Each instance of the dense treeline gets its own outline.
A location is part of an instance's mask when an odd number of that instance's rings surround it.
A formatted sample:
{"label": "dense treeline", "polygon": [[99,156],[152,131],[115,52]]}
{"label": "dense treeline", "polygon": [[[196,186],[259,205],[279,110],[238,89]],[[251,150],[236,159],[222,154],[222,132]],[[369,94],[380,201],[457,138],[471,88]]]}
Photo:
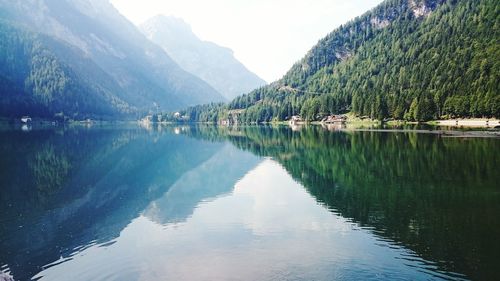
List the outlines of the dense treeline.
{"label": "dense treeline", "polygon": [[67,61],[77,61],[82,59],[74,55],[71,48],[46,36],[35,34],[21,29],[0,20],[0,116],[15,117],[28,114],[39,117],[52,117],[65,115],[70,118],[80,119],[94,117],[119,116],[130,111],[130,107],[122,101],[113,97],[108,91],[96,84],[86,84],[81,81],[94,81],[93,77],[83,77],[72,70],[61,57],[56,56],[52,50],[57,48],[60,55],[64,55]]}
{"label": "dense treeline", "polygon": [[[279,81],[237,98],[228,105],[212,112],[225,112],[236,109],[246,109],[240,117],[240,121],[252,122],[259,121],[284,120],[293,115],[300,115],[307,120],[316,120],[326,115],[352,112],[359,116],[367,116],[379,120],[387,118],[421,121],[437,118],[458,117],[500,117],[500,3],[495,0],[466,1],[462,0],[387,0],[375,9],[337,29],[321,41]],[[205,115],[197,111],[196,117]],[[196,118],[190,119],[204,121]]]}
{"label": "dense treeline", "polygon": [[189,118],[193,120],[197,120],[201,122],[217,122],[219,118],[223,119],[227,117],[227,107],[222,103],[212,103],[210,104],[193,106],[188,108],[183,112],[183,116],[189,116]]}

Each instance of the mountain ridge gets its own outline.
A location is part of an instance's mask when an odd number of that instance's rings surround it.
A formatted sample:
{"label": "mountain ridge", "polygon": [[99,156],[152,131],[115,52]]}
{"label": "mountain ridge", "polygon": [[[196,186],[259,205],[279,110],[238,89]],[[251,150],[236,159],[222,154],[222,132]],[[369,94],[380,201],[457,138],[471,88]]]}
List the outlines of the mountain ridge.
{"label": "mountain ridge", "polygon": [[[4,40],[2,50],[17,49],[24,49],[32,43],[47,49],[57,61],[65,62],[67,70],[76,72],[74,79],[82,79],[81,83],[93,90],[86,93],[90,99],[100,99],[104,92],[113,100],[121,101],[119,107],[112,103],[107,113],[110,116],[131,116],[153,110],[173,110],[190,105],[225,100],[220,94],[205,82],[180,68],[162,49],[146,39],[137,28],[125,18],[106,0],[66,0],[62,1],[48,0],[12,1],[0,0],[2,27],[6,38],[16,38],[18,33],[42,34],[53,39],[48,45],[46,41],[28,42],[34,36],[28,36],[17,46],[7,45],[13,40]],[[26,102],[30,103],[32,108],[44,108],[46,118],[62,110],[56,106],[59,101],[51,100],[46,104],[40,104],[32,90],[24,87],[23,83],[17,83],[16,87],[24,92]],[[53,88],[54,92],[45,92],[46,97],[55,94],[67,104],[79,103],[71,99],[71,94],[67,88]],[[64,108],[65,114],[80,118],[84,115],[103,115],[99,112],[93,112],[91,108],[83,113],[76,107]],[[9,89],[3,89],[1,99],[2,103],[12,107],[17,101],[10,98]],[[101,73],[105,78],[103,83],[93,83],[89,77],[97,78],[94,73]],[[19,110],[9,115],[37,114],[37,112],[23,112]],[[39,74],[50,72],[50,66],[46,66]],[[13,54],[5,52],[0,57],[6,59]],[[37,77],[46,80],[56,80],[56,77]],[[0,75],[6,77],[11,75],[4,71]],[[86,61],[93,62],[85,66],[81,65]],[[35,70],[37,65],[26,66]]]}
{"label": "mountain ridge", "polygon": [[500,4],[492,0],[467,1],[463,0],[386,0],[378,6],[359,17],[337,28],[321,40],[279,80],[235,99],[226,106],[205,105],[186,109],[183,114],[191,116],[198,121],[227,119],[231,113],[238,112],[238,122],[267,122],[275,120],[287,120],[295,114],[309,121],[320,120],[326,116],[351,112],[358,116],[366,116],[377,120],[391,119],[415,121],[424,121],[438,118],[467,117],[500,117],[500,111],[500,31]]}
{"label": "mountain ridge", "polygon": [[157,15],[140,25],[140,29],[146,37],[164,49],[172,58],[177,63],[185,70],[197,76],[206,82],[218,91],[228,100],[266,84],[266,82],[248,69],[234,57],[234,52],[230,49],[209,41],[205,41],[198,38],[192,30],[191,26],[182,19],[171,16]]}

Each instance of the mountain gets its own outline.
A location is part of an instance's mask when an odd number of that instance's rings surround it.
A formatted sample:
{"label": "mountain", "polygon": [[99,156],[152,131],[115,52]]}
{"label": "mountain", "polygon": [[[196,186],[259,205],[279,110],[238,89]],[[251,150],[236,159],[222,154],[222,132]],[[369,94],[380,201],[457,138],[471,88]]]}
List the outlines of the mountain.
{"label": "mountain", "polygon": [[222,47],[210,42],[200,40],[192,31],[190,26],[181,19],[173,17],[161,16],[156,16],[141,25],[140,30],[151,40],[163,48],[173,60],[179,64],[185,70],[199,77],[214,88],[230,101],[237,96],[248,92],[266,84],[266,82],[250,71],[240,62],[234,56],[232,50]]}
{"label": "mountain", "polygon": [[212,119],[227,117],[228,113],[240,109],[240,121],[258,121],[285,120],[294,115],[300,115],[307,120],[317,120],[326,115],[352,112],[359,116],[367,116],[381,120],[387,118],[423,121],[435,118],[458,117],[500,117],[500,2],[493,0],[386,0],[374,9],[338,28],[321,40],[307,53],[305,57],[294,65],[282,79],[235,99],[226,107],[216,109],[212,106],[196,107],[186,110],[195,116]]}
{"label": "mountain", "polygon": [[153,109],[172,110],[191,105],[225,100],[222,96],[205,82],[180,68],[161,48],[150,41],[131,23],[126,19],[106,0],[35,0],[23,1],[0,0],[0,110],[0,115],[15,116],[22,114],[29,114],[49,117],[61,112],[76,118],[86,116],[125,116]]}

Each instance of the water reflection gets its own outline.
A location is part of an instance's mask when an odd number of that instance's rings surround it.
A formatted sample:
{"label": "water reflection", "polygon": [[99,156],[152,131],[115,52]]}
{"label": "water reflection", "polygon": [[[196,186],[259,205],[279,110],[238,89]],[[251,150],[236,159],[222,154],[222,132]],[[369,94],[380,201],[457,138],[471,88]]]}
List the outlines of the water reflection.
{"label": "water reflection", "polygon": [[[223,135],[240,148],[262,156],[271,156],[282,164],[292,176],[329,209],[365,227],[372,228],[374,233],[413,250],[426,260],[435,261],[443,272],[459,272],[474,279],[485,280],[498,279],[499,275],[495,265],[499,262],[500,243],[495,242],[500,235],[500,193],[499,187],[500,175],[497,170],[500,165],[500,143],[498,139],[458,138],[448,138],[444,136],[400,131],[396,133],[371,131],[332,132],[316,127],[295,131],[285,127],[251,127],[238,129],[244,137],[233,137],[229,129],[217,128],[218,135]],[[215,128],[211,127],[193,128],[193,135],[213,135]]]}
{"label": "water reflection", "polygon": [[[237,183],[232,194],[220,197],[214,201],[201,204],[189,219],[183,223],[163,227],[142,216],[134,220],[123,232],[115,244],[106,248],[94,246],[84,251],[73,259],[44,271],[37,276],[42,280],[64,280],[60,276],[72,280],[94,280],[103,279],[103,271],[115,280],[320,280],[362,280],[377,279],[426,280],[439,278],[439,274],[433,271],[435,267],[426,265],[416,256],[413,261],[401,262],[398,257],[413,255],[408,250],[377,239],[369,232],[339,216],[329,213],[320,205],[274,161],[266,160]],[[148,234],[145,240],[144,233]]]}
{"label": "water reflection", "polygon": [[500,276],[497,271],[500,230],[499,156],[500,144],[499,139],[447,138],[441,135],[406,132],[341,131],[344,128],[307,126],[296,130],[286,127],[254,127],[224,128],[207,126],[185,127],[158,126],[146,128],[94,126],[90,128],[20,131],[0,130],[0,203],[4,206],[0,218],[0,267],[18,280],[28,280],[34,277],[49,280],[92,280],[96,279],[141,280],[265,280],[288,279],[304,280],[401,279],[409,280],[454,279],[497,280]]}
{"label": "water reflection", "polygon": [[149,133],[136,129],[90,129],[78,128],[64,131],[41,130],[26,134],[17,131],[0,132],[1,152],[0,202],[2,206],[0,233],[0,261],[7,266],[16,279],[25,280],[41,270],[42,266],[49,264],[63,256],[69,256],[81,247],[97,243],[104,243],[113,239],[154,200],[158,198],[187,171],[210,158],[224,146],[219,143],[198,141],[182,136],[175,136],[169,133],[161,134],[157,132]]}
{"label": "water reflection", "polygon": [[190,216],[198,204],[205,200],[210,200],[217,197],[231,192],[234,188],[234,184],[246,174],[251,169],[259,163],[260,159],[249,153],[245,153],[228,144],[227,144],[214,155],[206,161],[180,177],[169,189],[162,197],[150,203],[142,215],[157,223],[165,225],[170,223],[183,222]]}

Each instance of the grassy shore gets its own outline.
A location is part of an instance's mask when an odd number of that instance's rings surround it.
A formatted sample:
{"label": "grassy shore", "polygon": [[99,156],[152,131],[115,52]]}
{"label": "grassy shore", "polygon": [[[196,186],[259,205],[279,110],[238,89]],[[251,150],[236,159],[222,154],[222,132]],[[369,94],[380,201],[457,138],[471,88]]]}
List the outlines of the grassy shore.
{"label": "grassy shore", "polygon": [[[492,118],[488,119],[484,118],[456,119],[438,120],[433,120],[425,122],[419,122],[400,120],[391,120],[386,122],[382,122],[378,120],[366,118],[361,118],[347,113],[347,119],[346,124],[352,125],[354,126],[358,125],[363,126],[374,125],[378,125],[382,123],[393,126],[406,125],[410,125],[425,124],[435,126],[451,127],[478,128],[496,128],[500,127],[500,120]],[[320,121],[298,121],[293,124],[300,125],[308,125],[306,124],[318,125],[325,124]],[[288,125],[290,121],[272,121],[270,122],[264,122],[260,124]]]}
{"label": "grassy shore", "polygon": [[500,127],[500,120],[496,119],[474,118],[470,119],[458,119],[442,120],[438,120],[430,122],[429,123],[433,125],[451,127],[462,127],[485,128],[496,128]]}

